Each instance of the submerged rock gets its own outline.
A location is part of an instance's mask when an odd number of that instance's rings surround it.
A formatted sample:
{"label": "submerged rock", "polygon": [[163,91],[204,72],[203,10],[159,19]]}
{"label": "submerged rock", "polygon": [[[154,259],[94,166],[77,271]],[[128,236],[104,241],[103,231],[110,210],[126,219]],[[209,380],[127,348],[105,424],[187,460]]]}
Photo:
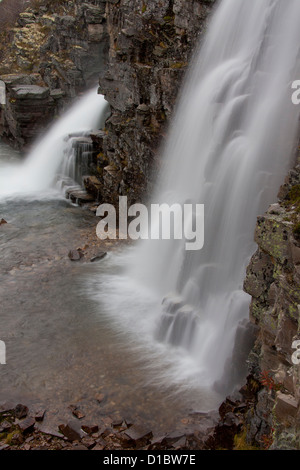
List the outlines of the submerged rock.
{"label": "submerged rock", "polygon": [[68,254],[69,259],[72,261],[79,261],[84,255],[82,251],[80,250],[70,250]]}
{"label": "submerged rock", "polygon": [[29,411],[27,406],[20,404],[18,404],[15,409],[14,411],[15,415],[16,418],[19,419],[26,418],[28,414],[28,410]]}
{"label": "submerged rock", "polygon": [[105,252],[99,252],[98,254],[90,259],[90,262],[97,262],[101,260],[107,256],[107,253]]}
{"label": "submerged rock", "polygon": [[81,429],[80,424],[74,421],[75,422],[71,421],[66,424],[61,424],[59,427],[60,432],[70,441],[78,441],[83,437],[86,435]]}

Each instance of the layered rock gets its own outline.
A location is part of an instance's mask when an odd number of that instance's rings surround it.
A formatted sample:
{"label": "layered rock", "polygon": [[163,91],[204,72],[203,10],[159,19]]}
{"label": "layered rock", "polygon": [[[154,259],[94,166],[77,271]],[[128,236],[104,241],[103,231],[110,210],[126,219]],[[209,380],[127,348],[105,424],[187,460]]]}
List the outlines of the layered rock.
{"label": "layered rock", "polygon": [[[96,86],[107,48],[105,21],[105,1],[96,0],[83,2],[62,0],[54,2],[46,0],[35,1],[23,12],[19,14],[15,27],[8,27],[0,33],[1,44],[0,53],[1,62],[0,69],[0,79],[5,82],[7,89],[7,105],[0,110],[0,135],[16,147],[22,148],[33,140],[62,110],[73,98],[92,85]],[[31,94],[27,91],[27,98],[22,97],[20,92],[16,93],[15,85],[37,86],[41,87],[39,95],[32,87]]]}
{"label": "layered rock", "polygon": [[279,193],[279,202],[271,206],[265,215],[258,218],[255,234],[258,249],[252,258],[247,270],[244,288],[252,297],[250,315],[252,322],[258,326],[259,332],[255,347],[250,356],[250,371],[253,377],[262,387],[257,396],[256,402],[248,413],[248,440],[261,444],[267,437],[273,448],[300,448],[300,365],[298,365],[294,341],[300,339],[299,327],[300,323],[300,208],[300,158],[295,169],[291,170]]}
{"label": "layered rock", "polygon": [[99,181],[103,183],[102,194],[103,200],[115,202],[119,194],[128,196],[130,202],[139,201],[151,192],[154,177],[159,169],[159,152],[169,120],[173,112],[185,71],[193,50],[206,27],[208,16],[215,1],[195,0],[163,0],[159,2],[138,0],[107,0],[106,5],[106,17],[109,46],[109,60],[100,77],[99,93],[104,94],[111,107],[111,116],[106,123],[106,134],[99,143]]}

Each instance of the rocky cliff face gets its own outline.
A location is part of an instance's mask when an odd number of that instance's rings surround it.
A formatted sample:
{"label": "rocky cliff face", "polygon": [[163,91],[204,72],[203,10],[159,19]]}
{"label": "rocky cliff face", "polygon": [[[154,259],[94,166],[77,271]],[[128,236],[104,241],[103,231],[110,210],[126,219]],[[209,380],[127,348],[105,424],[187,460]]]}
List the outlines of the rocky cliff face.
{"label": "rocky cliff face", "polygon": [[112,199],[113,195],[127,195],[131,202],[143,199],[151,190],[153,179],[151,175],[156,174],[159,167],[158,151],[163,140],[168,121],[173,111],[183,77],[193,49],[206,28],[208,15],[211,11],[214,0],[162,0],[158,1],[128,0],[107,0],[106,5],[106,17],[109,46],[109,59],[101,74],[99,92],[104,94],[111,107],[111,116],[106,123],[106,135],[100,139],[99,174],[102,183],[102,198],[107,201]]}
{"label": "rocky cliff face", "polygon": [[7,105],[0,110],[0,135],[18,148],[23,148],[29,143],[41,132],[41,128],[47,125],[71,99],[90,86],[96,86],[98,78],[106,53],[107,45],[105,27],[105,2],[93,0],[84,2],[59,0],[52,2],[45,0],[37,0],[31,2],[29,7],[18,15],[15,25],[6,28],[0,34],[1,45],[0,50],[1,63],[0,68],[0,79],[5,82],[7,89]]}
{"label": "rocky cliff face", "polygon": [[300,339],[300,193],[300,161],[299,156],[296,166],[289,174],[279,193],[279,202],[271,206],[265,215],[258,218],[255,234],[258,249],[252,258],[247,271],[244,288],[252,297],[250,312],[250,318],[258,328],[258,335],[255,346],[249,358],[249,365],[252,378],[260,389],[247,417],[248,439],[261,445],[264,439],[275,448],[300,449],[300,366],[297,359],[297,352],[293,345],[294,341]]}
{"label": "rocky cliff face", "polygon": [[111,115],[106,124],[105,132],[93,138],[95,158],[91,177],[86,180],[87,189],[98,194],[98,199],[113,203],[119,194],[128,196],[130,201],[140,200],[148,194],[159,166],[158,151],[162,143],[169,119],[173,111],[182,80],[193,50],[206,28],[208,16],[215,0],[156,0],[145,2],[141,0],[92,0],[85,2],[61,0],[35,0],[18,18],[16,27],[2,32],[2,62],[0,68],[0,78],[6,83],[8,94],[6,109],[2,109],[0,117],[0,135],[20,148],[31,142],[40,131],[41,123],[46,124],[52,120],[69,100],[100,77],[99,93],[104,94],[111,107]]}

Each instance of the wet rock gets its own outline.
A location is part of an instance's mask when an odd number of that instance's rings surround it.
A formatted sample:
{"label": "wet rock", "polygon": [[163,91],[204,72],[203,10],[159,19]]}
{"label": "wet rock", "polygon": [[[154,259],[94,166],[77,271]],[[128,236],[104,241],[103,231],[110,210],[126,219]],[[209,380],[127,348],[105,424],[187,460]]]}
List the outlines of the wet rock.
{"label": "wet rock", "polygon": [[46,411],[45,409],[40,409],[42,410],[38,410],[35,414],[35,416],[34,416],[36,421],[39,422],[43,421]]}
{"label": "wet rock", "polygon": [[0,451],[8,450],[10,447],[8,444],[3,444],[5,445],[0,445]]}
{"label": "wet rock", "polygon": [[48,426],[42,425],[43,426],[39,426],[39,428],[38,428],[41,433],[52,437],[63,438],[64,436],[63,434],[59,432],[54,429],[53,429]]}
{"label": "wet rock", "polygon": [[104,428],[106,429],[102,429],[100,432],[102,438],[104,439],[106,438],[111,434],[112,430],[111,428]]}
{"label": "wet rock", "polygon": [[105,252],[99,252],[98,254],[90,259],[90,262],[96,262],[100,261],[107,256],[107,253]]}
{"label": "wet rock", "polygon": [[60,432],[70,441],[78,441],[83,437],[86,435],[81,429],[80,425],[76,422],[71,421],[66,424],[67,425],[61,424],[59,427]]}
{"label": "wet rock", "polygon": [[184,437],[185,437],[185,432],[175,431],[171,433],[170,433],[163,438],[162,444],[168,446],[172,445],[177,442]]}
{"label": "wet rock", "polygon": [[294,420],[297,415],[298,405],[297,400],[293,396],[284,394],[282,393],[278,393],[276,398],[275,413],[277,420],[288,427]]}
{"label": "wet rock", "polygon": [[35,419],[32,417],[29,416],[26,418],[18,424],[19,427],[23,433],[25,433],[29,432],[33,430],[35,425]]}
{"label": "wet rock", "polygon": [[98,432],[99,428],[99,426],[97,425],[88,425],[84,424],[86,425],[82,425],[81,428],[83,431],[89,435],[91,435]]}
{"label": "wet rock", "polygon": [[86,451],[89,449],[85,446],[81,444],[75,444],[72,448],[68,449],[71,450]]}
{"label": "wet rock", "polygon": [[178,450],[186,447],[187,443],[187,441],[186,436],[183,436],[183,437],[179,439],[172,444],[172,447],[176,450]]}
{"label": "wet rock", "polygon": [[82,437],[81,443],[86,447],[89,449],[91,449],[96,445],[96,441],[93,438],[89,437],[84,437],[83,439]]}
{"label": "wet rock", "polygon": [[2,402],[0,405],[0,412],[2,415],[6,413],[10,412],[14,410],[16,405],[12,402],[8,401],[6,402]]}
{"label": "wet rock", "polygon": [[162,442],[165,437],[164,435],[162,436],[156,436],[152,437],[151,442],[150,440],[150,445],[148,446],[148,450],[152,450],[159,449],[162,447]]}
{"label": "wet rock", "polygon": [[118,428],[122,427],[122,426],[124,422],[122,418],[118,419],[117,419],[112,422],[112,427],[114,428]]}
{"label": "wet rock", "polygon": [[128,429],[123,433],[122,434],[123,438],[128,439],[128,444],[132,443],[135,447],[140,447],[148,443],[149,444],[153,435],[152,431],[143,427],[139,425],[134,425]]}
{"label": "wet rock", "polygon": [[13,445],[18,445],[23,444],[24,440],[23,436],[21,432],[15,432],[11,435],[10,440],[10,444]]}
{"label": "wet rock", "polygon": [[49,88],[42,87],[35,85],[20,85],[13,88],[12,89],[12,97],[16,99],[25,100],[44,100],[44,99],[49,97],[50,93],[50,92]]}
{"label": "wet rock", "polygon": [[72,413],[76,418],[81,419],[85,417],[85,414],[79,409],[75,406],[74,405],[70,405],[69,407],[72,412]]}
{"label": "wet rock", "polygon": [[29,411],[27,406],[20,404],[18,404],[15,408],[14,412],[15,416],[17,419],[21,419],[26,418],[27,414],[28,416],[28,411]]}
{"label": "wet rock", "polygon": [[81,250],[70,250],[68,254],[69,259],[72,261],[79,261],[84,255]]}
{"label": "wet rock", "polygon": [[101,393],[95,395],[95,398],[99,403],[103,402],[106,397],[105,394]]}
{"label": "wet rock", "polygon": [[5,420],[6,421],[3,421],[0,425],[0,433],[7,432],[12,428],[12,424]]}
{"label": "wet rock", "polygon": [[72,201],[73,203],[81,206],[83,205],[94,201],[94,195],[90,194],[83,190],[77,189],[75,190],[71,189],[66,191],[66,197]]}
{"label": "wet rock", "polygon": [[96,446],[94,446],[91,450],[95,451],[99,451],[104,450],[105,446],[106,445],[96,444]]}
{"label": "wet rock", "polygon": [[87,176],[83,178],[84,185],[88,193],[92,194],[95,200],[99,200],[101,196],[101,192],[103,184],[98,177],[94,176]]}

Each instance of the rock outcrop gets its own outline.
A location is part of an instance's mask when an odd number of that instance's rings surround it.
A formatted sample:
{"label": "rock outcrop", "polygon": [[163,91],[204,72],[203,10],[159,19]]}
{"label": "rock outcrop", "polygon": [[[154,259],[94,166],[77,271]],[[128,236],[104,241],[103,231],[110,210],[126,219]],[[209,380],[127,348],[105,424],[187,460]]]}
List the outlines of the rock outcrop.
{"label": "rock outcrop", "polygon": [[[215,0],[166,0],[145,2],[141,0],[91,0],[86,2],[61,0],[53,2],[46,0],[36,0],[23,12],[19,14],[15,27],[2,32],[0,77],[7,85],[7,106],[0,111],[0,136],[20,148],[26,147],[47,124],[57,116],[68,102],[100,77],[98,92],[104,94],[111,107],[111,115],[101,136],[94,139],[94,146],[97,153],[87,186],[88,190],[106,202],[114,202],[119,195],[128,195],[130,202],[140,200],[151,191],[154,176],[159,168],[158,150],[161,145],[180,90],[180,86],[192,53],[207,25],[207,19]],[[17,87],[26,86],[28,91],[26,100]],[[29,93],[30,86],[36,93]]]}
{"label": "rock outcrop", "polygon": [[83,2],[63,0],[59,1],[37,0],[30,3],[26,10],[20,13],[14,26],[7,27],[0,34],[1,45],[0,52],[0,78],[6,85],[7,93],[6,106],[0,109],[0,136],[15,147],[24,148],[57,116],[68,103],[86,89],[97,84],[102,65],[107,53],[107,46],[105,22],[105,1],[95,0]]}
{"label": "rock outcrop", "polygon": [[255,234],[258,249],[252,258],[247,270],[244,288],[252,297],[250,312],[251,321],[258,326],[258,337],[249,359],[250,374],[262,386],[255,403],[248,413],[247,422],[248,439],[258,444],[267,439],[271,447],[277,449],[300,449],[300,368],[295,341],[299,340],[300,312],[300,158],[298,162],[287,178],[279,193],[279,202],[271,206],[265,215],[258,218]]}
{"label": "rock outcrop", "polygon": [[99,161],[101,169],[98,175],[103,184],[102,193],[103,200],[110,201],[120,194],[128,196],[130,202],[135,202],[144,198],[151,190],[154,177],[159,169],[158,151],[161,145],[180,90],[180,86],[193,50],[206,28],[208,16],[215,0],[164,0],[160,1],[126,0],[108,0],[106,6],[106,17],[109,46],[109,60],[100,77],[99,93],[103,93],[111,107],[111,117],[107,120],[105,128],[106,134],[99,143]]}

